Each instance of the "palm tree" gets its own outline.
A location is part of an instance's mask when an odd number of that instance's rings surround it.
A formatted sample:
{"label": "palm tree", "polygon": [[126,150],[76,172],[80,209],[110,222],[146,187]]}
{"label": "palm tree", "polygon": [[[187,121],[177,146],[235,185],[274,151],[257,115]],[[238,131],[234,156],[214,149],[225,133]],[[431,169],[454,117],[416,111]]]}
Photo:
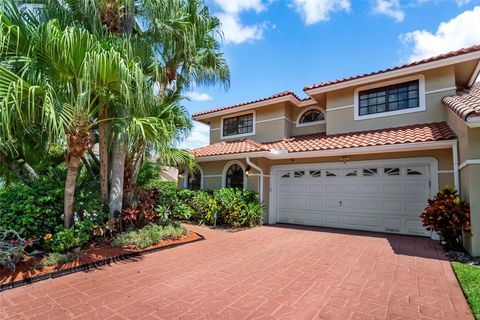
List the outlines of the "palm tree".
{"label": "palm tree", "polygon": [[45,133],[53,142],[62,136],[67,150],[68,171],[65,186],[65,196],[64,219],[66,228],[73,224],[73,201],[76,178],[81,157],[90,148],[92,135],[91,128],[97,123],[96,116],[100,99],[109,94],[112,87],[123,93],[117,96],[117,100],[128,104],[130,93],[135,87],[135,81],[144,81],[141,71],[134,63],[126,62],[118,52],[112,49],[104,49],[98,39],[81,27],[67,27],[64,31],[55,19],[42,24],[34,16],[27,12],[20,12],[13,2],[5,5],[1,18],[0,33],[0,49],[3,63],[0,67],[0,78],[8,80],[0,82],[0,114],[7,115],[16,121],[2,121],[2,133],[5,139],[11,138],[11,127],[16,123],[22,123],[27,131],[29,124],[40,123],[45,129]]}

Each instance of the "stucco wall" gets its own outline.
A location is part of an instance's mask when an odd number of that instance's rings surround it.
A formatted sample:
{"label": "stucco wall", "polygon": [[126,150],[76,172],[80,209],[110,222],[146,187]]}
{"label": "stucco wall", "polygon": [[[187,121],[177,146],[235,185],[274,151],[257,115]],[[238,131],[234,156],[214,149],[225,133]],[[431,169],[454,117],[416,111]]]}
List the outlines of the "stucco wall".
{"label": "stucco wall", "polygon": [[[435,93],[426,94],[426,110],[407,114],[388,116],[370,119],[354,120],[354,93],[357,88],[362,86],[355,86],[344,89],[338,90],[326,93],[327,121],[327,134],[334,134],[353,131],[371,130],[392,127],[422,123],[445,121],[447,117],[445,108],[441,101],[444,96],[456,94],[454,89]],[[453,87],[455,86],[455,74],[452,66],[427,71],[422,73],[425,78],[425,92]],[[333,110],[332,109],[347,106],[351,107]],[[406,76],[389,79],[394,80],[403,78]],[[381,84],[381,81],[370,84]]]}

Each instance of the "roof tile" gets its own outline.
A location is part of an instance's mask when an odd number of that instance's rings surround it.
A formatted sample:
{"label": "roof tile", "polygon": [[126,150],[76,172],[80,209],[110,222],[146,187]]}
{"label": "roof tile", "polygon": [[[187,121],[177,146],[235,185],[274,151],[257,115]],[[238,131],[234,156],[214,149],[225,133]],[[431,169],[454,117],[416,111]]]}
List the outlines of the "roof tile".
{"label": "roof tile", "polygon": [[456,96],[443,97],[442,101],[445,105],[465,121],[470,116],[480,116],[480,83],[476,83],[469,89],[458,90]]}
{"label": "roof tile", "polygon": [[445,121],[436,123],[413,125],[401,127],[331,135],[327,135],[323,133],[298,136],[293,137],[274,142],[262,143],[247,139],[220,142],[196,149],[194,153],[196,157],[202,157],[263,151],[278,150],[286,150],[290,153],[299,152],[341,149],[376,146],[435,141],[454,139],[456,136]]}
{"label": "roof tile", "polygon": [[366,77],[380,74],[392,71],[406,68],[423,64],[440,60],[466,54],[473,52],[480,51],[480,45],[475,45],[470,47],[461,49],[421,60],[412,62],[407,64],[374,72],[358,75],[350,77],[328,81],[304,87],[304,91],[306,91],[322,87],[326,87],[332,85],[362,78]]}

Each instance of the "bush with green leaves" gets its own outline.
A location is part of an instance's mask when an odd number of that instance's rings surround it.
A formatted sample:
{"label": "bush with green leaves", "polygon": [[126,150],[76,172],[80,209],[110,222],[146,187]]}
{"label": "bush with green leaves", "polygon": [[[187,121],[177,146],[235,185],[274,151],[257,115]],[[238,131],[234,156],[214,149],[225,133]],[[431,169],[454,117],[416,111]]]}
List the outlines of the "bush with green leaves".
{"label": "bush with green leaves", "polygon": [[51,253],[45,258],[41,261],[41,267],[54,266],[58,265],[59,264],[63,264],[68,262],[76,258],[76,256],[71,254],[67,254],[52,252],[54,253]]}
{"label": "bush with green leaves", "polygon": [[157,224],[151,224],[147,225],[141,229],[126,232],[119,234],[113,239],[112,244],[113,246],[122,247],[127,247],[129,246],[141,249],[157,244],[163,240],[170,239],[179,239],[180,237],[188,234],[188,230],[177,223],[175,223],[164,226]]}
{"label": "bush with green leaves", "polygon": [[224,223],[233,227],[248,226],[255,226],[261,224],[264,212],[263,205],[259,202],[257,193],[248,190],[233,188],[223,188],[214,191],[213,197],[217,205],[215,209],[217,210],[217,222]]}
{"label": "bush with green leaves", "polygon": [[65,253],[70,251],[74,249],[80,248],[84,245],[89,242],[91,235],[92,231],[95,226],[91,221],[87,220],[77,221],[72,228],[67,229],[63,225],[57,226],[54,234],[48,234],[44,237],[45,243],[45,249],[50,252],[57,253]]}

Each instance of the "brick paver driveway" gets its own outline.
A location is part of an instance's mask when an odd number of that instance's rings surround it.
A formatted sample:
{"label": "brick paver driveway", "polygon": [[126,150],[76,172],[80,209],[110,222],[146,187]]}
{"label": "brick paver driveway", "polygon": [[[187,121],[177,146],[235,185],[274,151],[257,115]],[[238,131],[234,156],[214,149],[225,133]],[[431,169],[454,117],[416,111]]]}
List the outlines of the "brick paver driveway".
{"label": "brick paver driveway", "polygon": [[205,228],[191,227],[206,236],[207,240],[147,255],[134,262],[123,262],[86,273],[79,273],[18,288],[0,293],[0,319],[67,319],[71,318],[94,319],[353,319],[471,319],[472,317],[449,263],[441,258],[441,250],[431,241],[424,238],[322,229],[275,226],[264,227],[233,233],[214,231]]}

